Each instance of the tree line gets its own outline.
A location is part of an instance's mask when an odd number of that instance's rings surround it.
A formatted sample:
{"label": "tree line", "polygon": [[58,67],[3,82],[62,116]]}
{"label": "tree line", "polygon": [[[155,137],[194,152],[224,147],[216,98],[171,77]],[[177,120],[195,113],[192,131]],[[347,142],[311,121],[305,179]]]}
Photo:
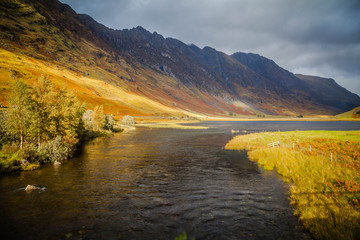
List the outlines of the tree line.
{"label": "tree line", "polygon": [[32,87],[17,79],[11,89],[8,101],[10,106],[6,109],[0,110],[0,146],[2,150],[0,154],[0,171],[7,168],[26,167],[20,165],[20,160],[26,160],[25,163],[31,166],[37,166],[42,163],[47,162],[61,161],[71,156],[80,142],[86,139],[102,135],[108,134],[113,130],[114,118],[110,115],[104,115],[103,106],[96,106],[94,110],[85,110],[85,105],[80,102],[73,93],[64,88],[60,88],[53,85],[50,79],[46,76],[41,76]]}

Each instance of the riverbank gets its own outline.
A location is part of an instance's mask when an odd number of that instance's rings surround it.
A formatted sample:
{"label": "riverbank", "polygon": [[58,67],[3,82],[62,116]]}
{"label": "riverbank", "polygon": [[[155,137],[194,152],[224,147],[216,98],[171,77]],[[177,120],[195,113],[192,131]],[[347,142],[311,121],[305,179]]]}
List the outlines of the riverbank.
{"label": "riverbank", "polygon": [[295,213],[315,239],[358,239],[360,231],[360,131],[292,131],[290,132],[275,132],[259,133],[237,136],[226,145],[225,149],[248,150],[249,160],[256,161],[266,169],[271,170],[275,168],[285,181],[293,183],[290,189],[291,202],[296,208]]}
{"label": "riverbank", "polygon": [[15,144],[10,144],[3,146],[0,152],[0,174],[7,174],[15,172],[26,171],[32,171],[38,169],[42,166],[49,164],[60,165],[73,156],[80,148],[79,146],[83,145],[96,138],[107,138],[112,137],[114,133],[125,131],[120,128],[116,128],[112,131],[104,131],[92,132],[83,138],[83,139],[72,146],[66,146],[70,150],[63,151],[64,146],[60,144],[54,146],[50,146],[58,152],[52,153],[53,154],[61,155],[61,161],[56,160],[52,161],[47,159],[42,155],[49,154],[47,149],[43,150],[41,153],[37,153],[35,148],[32,146],[27,146],[23,149],[19,149],[19,147]]}

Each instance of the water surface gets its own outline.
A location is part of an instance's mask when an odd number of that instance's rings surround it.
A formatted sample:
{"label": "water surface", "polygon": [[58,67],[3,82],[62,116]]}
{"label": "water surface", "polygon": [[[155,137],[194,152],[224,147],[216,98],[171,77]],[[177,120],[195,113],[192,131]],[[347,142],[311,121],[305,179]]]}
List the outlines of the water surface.
{"label": "water surface", "polygon": [[[213,122],[201,124],[212,125],[212,130],[140,129],[117,134],[110,139],[97,139],[86,145],[78,156],[59,167],[47,166],[36,171],[0,177],[0,223],[2,239],[171,239],[183,232],[197,239],[310,239],[293,214],[293,209],[286,194],[287,188],[275,172],[265,172],[254,163],[249,161],[245,151],[229,151],[222,148],[232,137],[230,129],[251,132],[267,130],[340,129],[355,130],[360,128],[360,123],[318,122]],[[33,191],[27,194],[23,189],[29,184],[43,187],[44,191]]]}

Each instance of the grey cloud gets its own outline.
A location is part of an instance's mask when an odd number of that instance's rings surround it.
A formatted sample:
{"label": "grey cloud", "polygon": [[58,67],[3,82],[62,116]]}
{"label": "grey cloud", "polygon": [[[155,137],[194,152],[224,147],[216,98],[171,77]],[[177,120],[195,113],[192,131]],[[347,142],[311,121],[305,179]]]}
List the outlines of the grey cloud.
{"label": "grey cloud", "polygon": [[360,1],[356,0],[303,0],[299,1],[285,0],[196,0],[150,0],[60,0],[67,3],[80,13],[86,13],[105,25],[115,29],[131,28],[139,25],[150,31],[155,31],[166,37],[176,38],[186,43],[193,43],[199,47],[210,46],[224,52],[231,54],[238,51],[258,53],[273,60],[283,67],[291,71],[303,70],[303,74],[315,73],[320,76],[333,78],[340,84],[354,92],[360,94]]}

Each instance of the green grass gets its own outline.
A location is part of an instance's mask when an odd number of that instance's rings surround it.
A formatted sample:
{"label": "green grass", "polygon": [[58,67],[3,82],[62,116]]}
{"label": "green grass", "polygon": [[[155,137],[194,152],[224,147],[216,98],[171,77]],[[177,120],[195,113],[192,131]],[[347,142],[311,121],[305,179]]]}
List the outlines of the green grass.
{"label": "green grass", "polygon": [[20,162],[19,156],[19,152],[18,152],[11,154],[4,154],[1,150],[0,153],[0,173],[5,173],[14,171],[19,169],[19,160]]}
{"label": "green grass", "polygon": [[[285,181],[293,183],[290,189],[291,202],[296,208],[295,213],[315,239],[358,239],[360,235],[360,139],[360,131],[293,131],[286,132],[260,133],[238,136],[233,139],[226,145],[226,149],[247,149],[250,160],[256,161],[266,169],[271,170],[275,168]],[[280,141],[280,147],[268,147],[267,143]],[[335,154],[334,160],[330,161],[330,152]],[[313,146],[312,152],[308,148],[309,144]],[[296,148],[292,148],[294,142]]]}

